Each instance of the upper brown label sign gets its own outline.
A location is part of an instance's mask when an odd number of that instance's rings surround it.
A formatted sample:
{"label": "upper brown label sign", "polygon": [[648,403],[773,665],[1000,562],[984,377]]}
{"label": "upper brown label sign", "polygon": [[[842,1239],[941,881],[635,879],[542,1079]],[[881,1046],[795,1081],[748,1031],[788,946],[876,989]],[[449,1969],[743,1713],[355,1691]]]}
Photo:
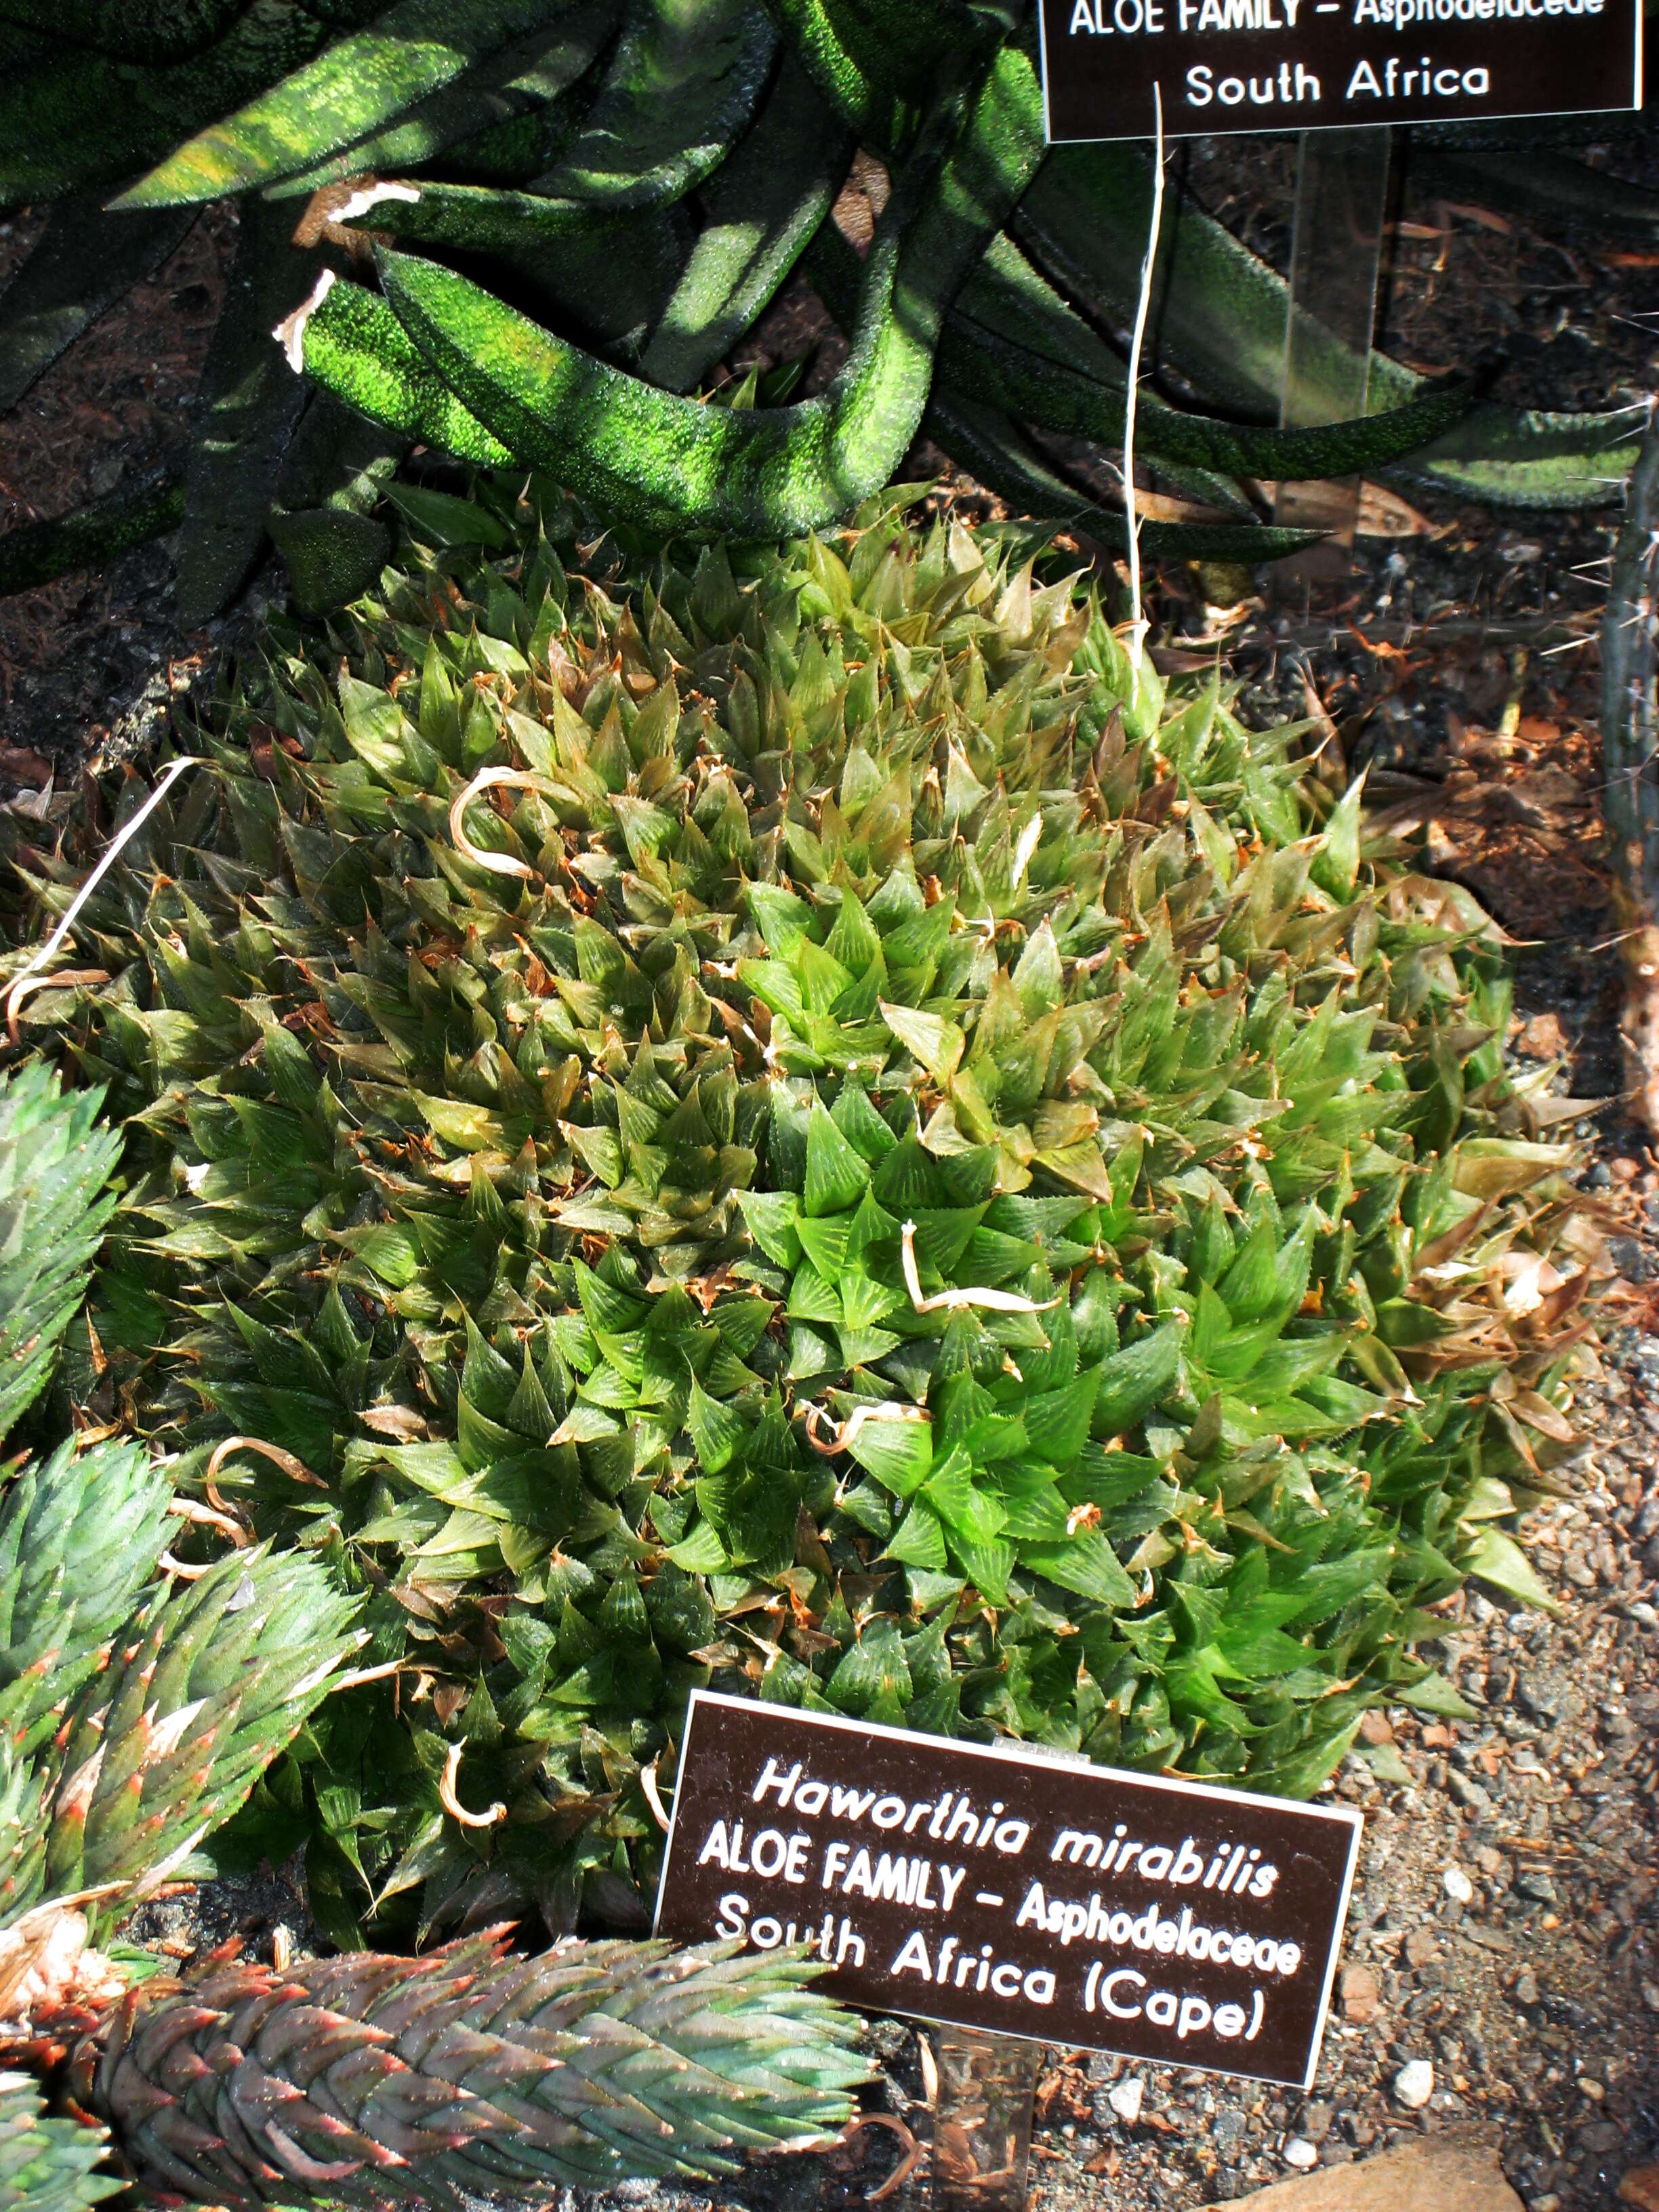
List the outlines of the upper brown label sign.
{"label": "upper brown label sign", "polygon": [[978,1747],[697,1690],[691,1698],[657,1908],[658,1932],[684,1942],[737,1937],[762,1950],[810,1941],[832,1969],[820,1984],[855,2006],[1309,2087],[1312,2085],[1358,1848],[1362,1817],[1349,1807],[1304,1805],[1194,1784],[1050,1759],[1017,1747]]}
{"label": "upper brown label sign", "polygon": [[1153,136],[1155,83],[1161,90],[1164,132],[1170,137],[1605,112],[1642,106],[1641,0],[1042,0],[1042,74],[1050,143]]}

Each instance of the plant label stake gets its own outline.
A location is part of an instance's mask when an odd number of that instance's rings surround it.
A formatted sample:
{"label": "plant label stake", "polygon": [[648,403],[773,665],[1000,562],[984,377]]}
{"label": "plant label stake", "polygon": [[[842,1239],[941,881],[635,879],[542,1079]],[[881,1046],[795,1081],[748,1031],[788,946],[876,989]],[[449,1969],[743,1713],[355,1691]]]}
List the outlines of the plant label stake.
{"label": "plant label stake", "polygon": [[[1391,144],[1390,130],[1376,126],[1304,133],[1298,145],[1288,314],[1280,404],[1280,426],[1289,428],[1359,418],[1365,414],[1381,260]],[[1358,516],[1359,483],[1348,477],[1325,482],[1289,483],[1279,486],[1273,519],[1281,525],[1320,528],[1327,538],[1285,566],[1300,580],[1345,573]]]}
{"label": "plant label stake", "polygon": [[[1022,2212],[1027,2200],[1027,2173],[1037,2082],[1045,2051],[1040,2043],[948,2025],[937,2027],[932,2038],[938,2076],[933,2125],[932,2181],[934,2212]],[[1026,1746],[1023,1755],[1056,1760],[1068,1768],[1076,1763],[1048,1746]],[[1158,228],[1155,218],[1148,251],[1149,267]]]}
{"label": "plant label stake", "polygon": [[1356,1858],[1362,1817],[1346,1805],[1304,1805],[1175,1778],[1115,1771],[1005,1744],[986,1747],[698,1690],[690,1704],[657,1905],[657,1932],[684,1942],[736,1940],[763,1951],[805,1942],[825,1964],[824,1987],[852,2005],[936,2021],[970,2039],[942,2044],[939,2178],[947,2205],[1001,2206],[1020,2188],[1036,2058],[1012,2066],[1007,2039],[1083,2047],[1306,2088],[1312,2086]]}
{"label": "plant label stake", "polygon": [[933,2127],[933,2198],[935,2212],[1020,2212],[1027,2198],[1027,2172],[1036,2087],[1043,2054],[1042,2044],[946,2025],[937,2029],[932,2039],[939,2076]]}
{"label": "plant label stake", "polygon": [[1164,131],[1170,137],[1489,119],[1638,108],[1642,106],[1641,0],[1042,0],[1040,13],[1046,124],[1049,143],[1144,137],[1155,82],[1164,86]]}

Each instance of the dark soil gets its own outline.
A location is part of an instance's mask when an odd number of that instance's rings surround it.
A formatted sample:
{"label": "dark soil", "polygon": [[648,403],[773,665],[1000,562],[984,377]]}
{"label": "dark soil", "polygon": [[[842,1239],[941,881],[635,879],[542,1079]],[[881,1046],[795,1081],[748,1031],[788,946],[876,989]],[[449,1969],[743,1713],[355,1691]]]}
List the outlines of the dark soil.
{"label": "dark soil", "polygon": [[[234,217],[216,209],[203,216],[162,269],[116,306],[0,422],[0,528],[58,516],[183,457],[191,404],[217,313]],[[130,742],[153,721],[155,704],[187,685],[202,667],[211,641],[180,633],[171,610],[171,553],[166,544],[138,547],[101,572],[85,572],[0,603],[0,783],[39,781],[40,760],[70,779],[127,717]],[[10,276],[42,227],[42,217],[27,212],[0,222],[0,283]]]}

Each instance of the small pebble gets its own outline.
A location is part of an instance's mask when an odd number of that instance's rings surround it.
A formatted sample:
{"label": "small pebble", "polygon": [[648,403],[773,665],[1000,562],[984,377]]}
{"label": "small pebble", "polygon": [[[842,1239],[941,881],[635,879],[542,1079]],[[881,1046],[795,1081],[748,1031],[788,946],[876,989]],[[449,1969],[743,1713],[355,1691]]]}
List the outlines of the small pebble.
{"label": "small pebble", "polygon": [[1599,2081],[1589,2076],[1580,2076],[1577,2085],[1583,2094],[1593,2101],[1598,2103],[1604,2100],[1607,2093],[1604,2085]]}
{"label": "small pebble", "polygon": [[1408,2110],[1420,2110],[1427,2105],[1433,2093],[1435,2080],[1433,2065],[1430,2061],[1421,2058],[1410,2060],[1400,2069],[1395,2077],[1393,2089],[1396,2100]]}
{"label": "small pebble", "polygon": [[1132,2076],[1112,2086],[1107,2092],[1107,2102],[1119,2118],[1127,2124],[1133,2124],[1139,2118],[1145,2094],[1144,2082],[1139,2077]]}
{"label": "small pebble", "polygon": [[1445,1892],[1456,1903],[1466,1905],[1473,1901],[1474,1893],[1473,1883],[1468,1875],[1460,1866],[1453,1865],[1443,1869],[1443,1882]]}
{"label": "small pebble", "polygon": [[1316,2145],[1302,2137],[1291,2136],[1284,2143],[1282,2154],[1285,2163],[1294,2169],[1305,2171],[1318,2164],[1319,2154]]}

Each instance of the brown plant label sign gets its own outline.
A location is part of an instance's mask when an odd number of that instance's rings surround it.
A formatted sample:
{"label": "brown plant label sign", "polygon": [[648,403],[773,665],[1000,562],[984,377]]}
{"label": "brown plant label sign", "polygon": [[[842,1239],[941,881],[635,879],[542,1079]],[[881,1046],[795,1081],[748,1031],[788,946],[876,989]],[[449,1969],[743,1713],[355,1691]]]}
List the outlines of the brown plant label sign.
{"label": "brown plant label sign", "polygon": [[735,1938],[760,1951],[807,1942],[830,1969],[820,1984],[854,2006],[1297,2086],[1312,2086],[1357,1854],[1362,1816],[1349,1807],[1310,1805],[1052,1759],[1017,1746],[982,1747],[697,1690],[691,1698],[657,1908],[657,1932],[687,1943]]}
{"label": "brown plant label sign", "polygon": [[1642,0],[1041,0],[1046,125],[1050,143],[1152,136],[1156,85],[1168,137],[1553,115],[1639,108],[1642,104]]}

